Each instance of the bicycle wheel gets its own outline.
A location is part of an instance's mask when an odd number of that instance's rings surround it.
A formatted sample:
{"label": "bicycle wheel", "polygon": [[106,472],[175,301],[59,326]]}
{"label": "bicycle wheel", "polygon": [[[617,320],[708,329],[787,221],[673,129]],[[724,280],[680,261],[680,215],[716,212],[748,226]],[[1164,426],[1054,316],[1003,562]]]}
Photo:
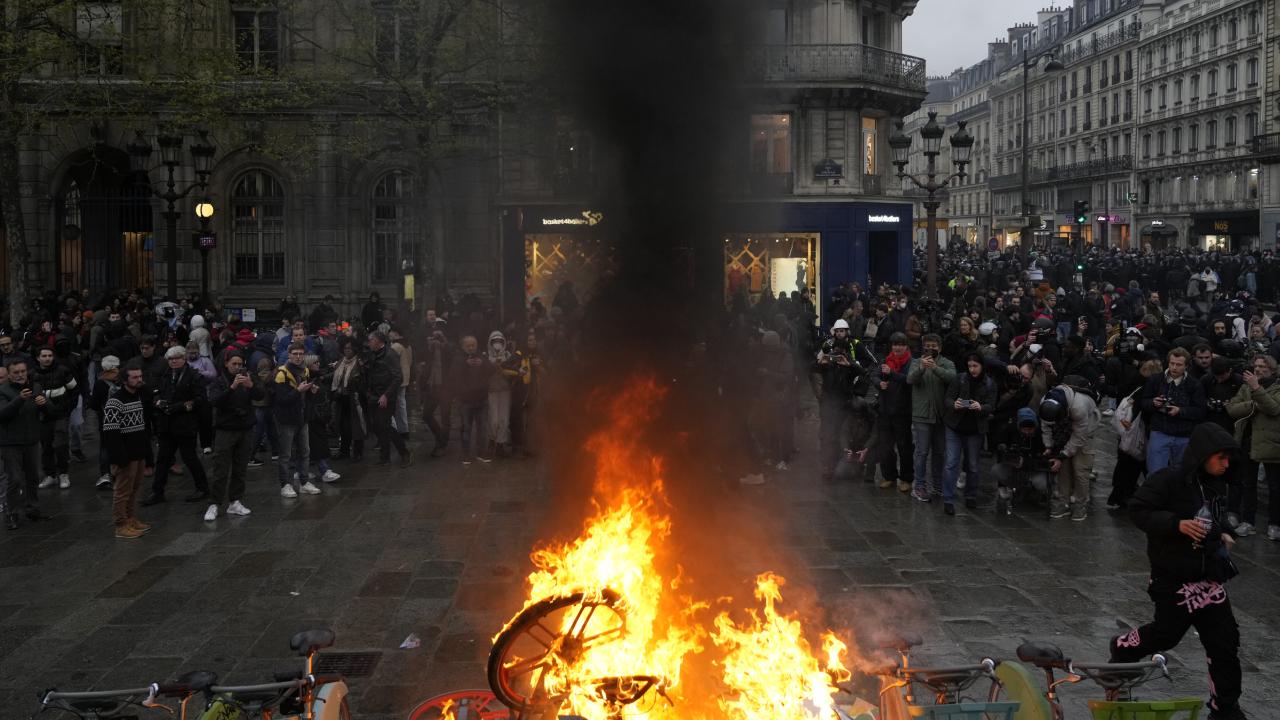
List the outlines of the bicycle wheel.
{"label": "bicycle wheel", "polygon": [[626,632],[621,598],[615,591],[605,589],[598,597],[589,597],[580,592],[539,601],[518,614],[496,638],[488,659],[487,674],[490,687],[498,700],[511,709],[522,713],[551,706],[558,706],[562,699],[548,693],[545,682],[548,670],[573,664],[593,648],[620,638]]}
{"label": "bicycle wheel", "polygon": [[492,692],[485,690],[461,690],[437,695],[422,702],[408,715],[408,720],[439,720],[445,716],[446,706],[454,720],[505,720],[510,717],[510,710],[499,702]]}

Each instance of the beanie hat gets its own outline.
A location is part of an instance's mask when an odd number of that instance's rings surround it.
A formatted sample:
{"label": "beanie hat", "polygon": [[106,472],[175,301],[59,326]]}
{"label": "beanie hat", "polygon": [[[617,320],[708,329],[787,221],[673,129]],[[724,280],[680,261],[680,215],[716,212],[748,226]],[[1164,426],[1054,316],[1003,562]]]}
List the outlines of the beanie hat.
{"label": "beanie hat", "polygon": [[1022,407],[1017,412],[1017,423],[1019,426],[1026,425],[1035,425],[1039,422],[1035,411],[1029,407]]}

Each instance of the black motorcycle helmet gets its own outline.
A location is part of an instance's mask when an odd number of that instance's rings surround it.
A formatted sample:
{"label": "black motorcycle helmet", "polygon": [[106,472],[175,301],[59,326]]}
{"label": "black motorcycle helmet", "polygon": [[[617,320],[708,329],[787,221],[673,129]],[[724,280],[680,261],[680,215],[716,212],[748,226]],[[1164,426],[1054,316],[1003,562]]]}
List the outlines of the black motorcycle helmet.
{"label": "black motorcycle helmet", "polygon": [[1067,410],[1065,404],[1051,395],[1046,395],[1039,405],[1038,414],[1042,421],[1055,422],[1065,417]]}
{"label": "black motorcycle helmet", "polygon": [[1053,321],[1045,317],[1038,317],[1033,324],[1034,328],[1041,331],[1054,331],[1054,326]]}

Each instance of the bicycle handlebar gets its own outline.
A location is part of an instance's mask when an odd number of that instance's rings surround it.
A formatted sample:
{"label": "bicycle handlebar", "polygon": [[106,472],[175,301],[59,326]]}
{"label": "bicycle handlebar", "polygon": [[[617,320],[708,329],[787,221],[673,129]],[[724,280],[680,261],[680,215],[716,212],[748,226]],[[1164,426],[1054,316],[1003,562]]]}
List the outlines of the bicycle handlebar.
{"label": "bicycle handlebar", "polygon": [[42,703],[47,704],[52,701],[61,700],[86,700],[107,699],[128,698],[139,695],[145,695],[152,697],[157,694],[159,686],[153,684],[146,687],[130,689],[74,692],[62,692],[54,690],[49,690],[44,694]]}
{"label": "bicycle handlebar", "polygon": [[1068,661],[1068,671],[1078,675],[1076,671],[1109,673],[1131,671],[1144,671],[1154,669],[1167,670],[1165,657],[1160,654],[1155,654],[1150,661],[1143,661],[1131,663],[1084,663]]}
{"label": "bicycle handlebar", "polygon": [[251,694],[286,691],[292,689],[298,689],[311,683],[311,678],[301,678],[294,680],[253,685],[237,686],[214,686],[210,688],[210,694]]}
{"label": "bicycle handlebar", "polygon": [[984,658],[979,664],[973,665],[950,667],[938,667],[934,668],[924,667],[908,667],[896,669],[898,673],[906,675],[964,675],[978,673],[993,673],[995,668],[995,661],[989,658]]}

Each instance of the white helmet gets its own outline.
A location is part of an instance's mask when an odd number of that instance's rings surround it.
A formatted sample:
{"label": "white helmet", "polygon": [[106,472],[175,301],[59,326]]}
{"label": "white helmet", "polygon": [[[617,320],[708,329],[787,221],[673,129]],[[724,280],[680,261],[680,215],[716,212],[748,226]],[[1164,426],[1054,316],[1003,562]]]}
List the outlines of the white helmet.
{"label": "white helmet", "polygon": [[989,336],[993,334],[998,327],[992,322],[988,321],[981,324],[978,329],[980,335],[985,336]]}
{"label": "white helmet", "polygon": [[843,318],[836,320],[832,327],[832,331],[842,329],[849,330],[850,327],[846,320],[845,321]]}

